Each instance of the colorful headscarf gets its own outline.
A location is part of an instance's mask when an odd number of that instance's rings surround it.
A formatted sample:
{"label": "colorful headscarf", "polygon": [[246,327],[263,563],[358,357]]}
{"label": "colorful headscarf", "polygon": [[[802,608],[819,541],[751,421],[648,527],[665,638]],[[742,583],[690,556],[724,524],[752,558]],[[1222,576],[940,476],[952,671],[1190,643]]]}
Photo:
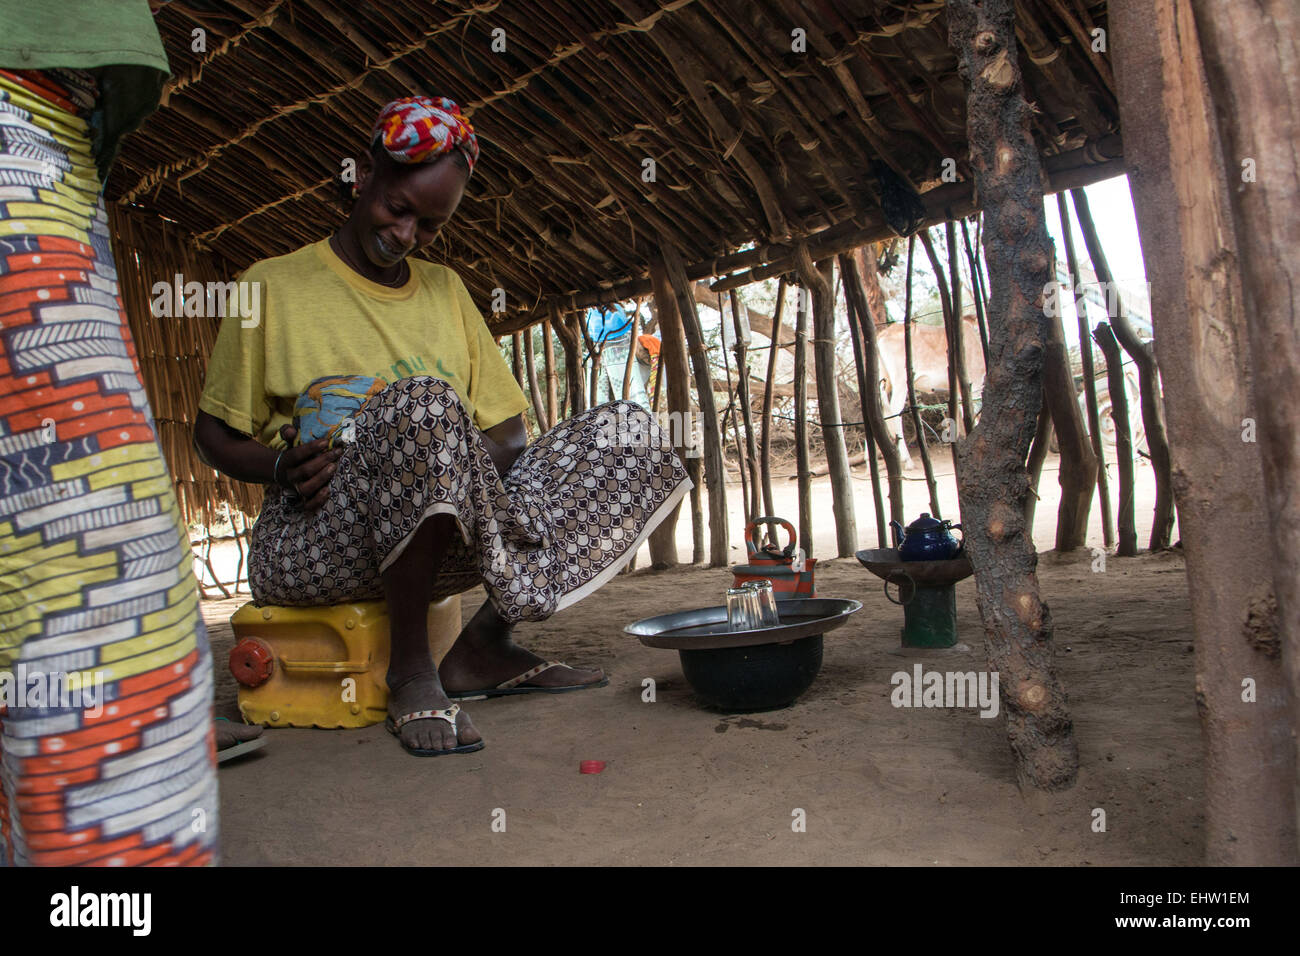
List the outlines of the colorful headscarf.
{"label": "colorful headscarf", "polygon": [[464,156],[471,174],[479,154],[477,139],[471,125],[455,102],[444,97],[414,96],[392,101],[383,108],[372,131],[371,143],[380,142],[386,153],[397,162],[407,164],[430,162],[458,148]]}

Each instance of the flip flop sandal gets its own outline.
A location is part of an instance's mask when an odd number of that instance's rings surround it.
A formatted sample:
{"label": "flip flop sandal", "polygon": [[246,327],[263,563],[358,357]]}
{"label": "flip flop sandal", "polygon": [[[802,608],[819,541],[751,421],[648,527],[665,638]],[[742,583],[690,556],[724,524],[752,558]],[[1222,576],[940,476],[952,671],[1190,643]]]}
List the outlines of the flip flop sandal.
{"label": "flip flop sandal", "polygon": [[594,689],[607,686],[609,682],[607,677],[592,683],[553,687],[525,687],[519,686],[552,668],[569,666],[559,661],[547,661],[528,670],[514,678],[489,689],[451,693],[447,694],[450,700],[478,700],[496,697],[538,693],[555,694]]}
{"label": "flip flop sandal", "polygon": [[[262,748],[266,746],[268,741],[264,735],[241,742],[234,745],[217,751],[218,765],[232,760],[237,759]],[[222,721],[231,722],[227,717],[215,718]]]}
{"label": "flip flop sandal", "polygon": [[405,724],[418,720],[431,718],[444,720],[451,724],[454,733],[456,730],[456,720],[461,708],[454,702],[450,708],[427,710],[404,714],[395,720],[390,716],[386,717],[385,724],[386,729],[397,737],[404,750],[410,754],[425,757],[434,757],[449,754],[462,754],[475,752],[483,749],[486,743],[481,740],[473,744],[459,745],[450,749],[427,749],[411,747],[401,740],[400,731]]}

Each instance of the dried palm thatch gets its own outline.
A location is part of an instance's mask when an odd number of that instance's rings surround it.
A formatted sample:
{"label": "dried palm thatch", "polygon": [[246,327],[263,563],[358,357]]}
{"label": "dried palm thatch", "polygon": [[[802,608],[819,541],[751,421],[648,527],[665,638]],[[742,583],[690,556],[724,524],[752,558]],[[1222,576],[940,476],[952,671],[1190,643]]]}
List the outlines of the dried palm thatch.
{"label": "dried palm thatch", "polygon": [[[677,248],[690,279],[781,272],[780,259],[804,241],[818,258],[889,233],[889,191],[910,188],[925,194],[927,215],[943,219],[974,207],[967,156],[964,88],[949,47],[943,0],[549,0],[541,2],[384,0],[155,0],[154,8],[173,71],[162,106],[126,144],[106,191],[117,210],[118,247],[139,271],[138,285],[169,279],[183,263],[189,278],[228,278],[258,259],[285,253],[333,232],[345,215],[335,188],[344,160],[360,155],[373,118],[384,101],[413,93],[440,93],[458,100],[477,128],[483,152],[456,220],[423,255],[456,268],[485,312],[494,289],[505,289],[507,311],[489,316],[494,332],[510,333],[559,312],[649,292],[648,262],[664,244]],[[1036,111],[1033,131],[1050,173],[1071,186],[1118,171],[1117,107],[1110,67],[1094,38],[1106,25],[1105,3],[1094,0],[1017,0],[1020,61]],[[188,425],[212,329],[156,330],[137,293],[127,298],[161,429]],[[191,459],[187,435],[163,440],[179,481],[193,481],[191,503],[243,492]],[[195,53],[195,30],[204,30],[204,50]]]}

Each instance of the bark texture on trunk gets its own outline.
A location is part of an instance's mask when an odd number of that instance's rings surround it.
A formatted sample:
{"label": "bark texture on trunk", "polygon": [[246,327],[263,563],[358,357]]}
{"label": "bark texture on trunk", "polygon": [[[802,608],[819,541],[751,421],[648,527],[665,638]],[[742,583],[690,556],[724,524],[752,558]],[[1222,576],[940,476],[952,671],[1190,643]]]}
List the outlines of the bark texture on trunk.
{"label": "bark texture on trunk", "polygon": [[[1127,167],[1151,293],[1156,352],[1169,389],[1165,397],[1180,532],[1185,549],[1196,650],[1196,694],[1205,751],[1206,862],[1218,865],[1281,865],[1297,863],[1294,712],[1289,713],[1273,578],[1276,566],[1272,549],[1263,547],[1278,516],[1261,507],[1266,487],[1258,446],[1243,441],[1243,419],[1258,416],[1250,388],[1254,375],[1241,278],[1236,269],[1238,241],[1229,205],[1229,189],[1258,187],[1240,182],[1241,167],[1227,169],[1189,0],[1110,0],[1109,11]],[[1256,703],[1243,702],[1243,678],[1254,680]]]}
{"label": "bark texture on trunk", "polygon": [[1281,656],[1290,687],[1292,740],[1300,747],[1300,263],[1300,156],[1300,7],[1292,0],[1260,0],[1254,3],[1195,0],[1193,5],[1220,123],[1224,167],[1233,186],[1227,193],[1239,243],[1244,309],[1254,371],[1253,388],[1273,556],[1273,576],[1277,606],[1276,628],[1282,639]]}
{"label": "bark texture on trunk", "polygon": [[1011,748],[1020,787],[1059,790],[1074,785],[1078,768],[1078,752],[1064,689],[1056,673],[1050,612],[1040,596],[1036,572],[1037,556],[1023,515],[1029,480],[1024,466],[1041,405],[1044,334],[1043,297],[1052,269],[1052,249],[1043,218],[1042,174],[1037,150],[1030,132],[1031,108],[1025,100],[1018,63],[1012,0],[948,0],[949,38],[968,92],[968,139],[977,188],[986,208],[985,249],[993,282],[989,307],[990,359],[980,423],[957,447],[959,496],[967,544],[975,569],[977,600],[984,625],[990,668],[998,672]]}

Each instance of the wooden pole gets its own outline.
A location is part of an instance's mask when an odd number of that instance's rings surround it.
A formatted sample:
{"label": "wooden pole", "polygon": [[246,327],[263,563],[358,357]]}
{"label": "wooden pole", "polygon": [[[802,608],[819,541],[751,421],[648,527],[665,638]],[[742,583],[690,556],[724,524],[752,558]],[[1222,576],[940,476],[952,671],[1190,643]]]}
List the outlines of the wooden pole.
{"label": "wooden pole", "polygon": [[888,484],[891,519],[905,524],[901,457],[884,418],[879,383],[881,379],[875,317],[871,312],[865,286],[868,281],[874,280],[875,259],[870,256],[859,257],[845,253],[839,260],[845,276],[845,293],[861,330],[866,374],[868,386],[866,398],[869,404],[867,420],[884,457]]}
{"label": "wooden pole", "polygon": [[[691,443],[690,426],[691,410],[688,362],[684,332],[677,311],[676,299],[661,261],[654,259],[651,264],[652,289],[660,339],[659,378],[665,387],[656,387],[656,393],[666,392],[668,433],[674,449],[683,460],[690,478],[694,484],[691,494],[693,540],[699,544],[692,560],[696,562],[703,559],[703,518],[694,510],[699,500],[700,460],[695,450],[688,447]],[[648,536],[652,567],[662,569],[678,565],[676,526],[681,504]]]}
{"label": "wooden pole", "polygon": [[1267,0],[1238,7],[1216,0],[1194,0],[1193,4],[1221,127],[1221,149],[1230,184],[1228,199],[1239,244],[1245,314],[1254,372],[1251,378],[1257,433],[1264,481],[1277,608],[1276,630],[1290,687],[1292,740],[1300,744],[1300,482],[1300,275],[1295,258],[1300,244],[1300,166],[1295,149],[1300,136],[1300,79],[1297,75],[1297,39],[1300,35],[1300,12],[1292,0]]}
{"label": "wooden pole", "polygon": [[539,386],[535,361],[534,340],[534,329],[529,329],[523,333],[525,349],[524,353],[525,365],[525,373],[538,425],[539,433],[544,434],[550,430],[553,424],[548,417],[544,399]]}
{"label": "wooden pole", "polygon": [[[860,408],[864,429],[864,455],[869,465],[877,532],[877,548],[888,547],[885,512],[876,453],[874,434],[869,424],[870,417],[867,396],[870,387],[866,371],[861,327],[854,310],[852,299],[846,292],[845,299],[858,383]],[[846,270],[841,267],[840,274],[842,284]]]}
{"label": "wooden pole", "polygon": [[973,248],[972,248],[966,219],[962,219],[961,226],[963,241],[973,285],[972,295],[975,305],[982,352],[984,357],[985,369],[988,369],[988,335],[986,321],[986,295],[982,279],[981,271]]}
{"label": "wooden pole", "polygon": [[932,516],[942,518],[935,475],[928,448],[922,416],[917,404],[914,383],[915,377],[912,332],[912,285],[915,239],[915,234],[909,237],[904,326],[905,354],[905,371],[908,401],[927,485]]}
{"label": "wooden pole", "polygon": [[1090,439],[1097,462],[1097,479],[1098,497],[1102,515],[1104,547],[1109,549],[1115,546],[1116,534],[1106,467],[1095,381],[1096,377],[1092,341],[1088,332],[1086,301],[1081,285],[1081,280],[1068,209],[1064,193],[1058,193],[1056,197],[1065,247],[1068,275],[1074,299],[1079,337],[1085,396],[1088,417],[1087,422]]}
{"label": "wooden pole", "polygon": [[549,317],[543,324],[545,372],[547,389],[546,399],[547,417],[553,425],[559,422],[558,387],[558,378],[555,358],[552,323]]}
{"label": "wooden pole", "polygon": [[738,371],[738,390],[745,440],[745,452],[749,476],[750,502],[749,511],[752,517],[759,517],[761,507],[757,459],[757,451],[752,419],[750,387],[750,371],[746,345],[742,334],[744,329],[740,317],[740,305],[737,291],[733,290],[729,293],[736,339],[735,354]]}
{"label": "wooden pole", "polygon": [[709,499],[709,563],[711,567],[725,567],[728,563],[728,539],[729,535],[725,491],[725,469],[722,456],[722,442],[713,389],[712,373],[691,287],[687,279],[679,252],[671,243],[665,242],[660,247],[667,273],[675,293],[695,379],[704,435],[703,464],[705,482]]}
{"label": "wooden pole", "polygon": [[966,434],[974,427],[974,412],[971,381],[965,359],[964,336],[964,315],[960,269],[960,254],[956,242],[956,229],[954,221],[950,219],[946,224],[946,250],[949,266],[952,301],[951,360],[955,367],[962,400],[963,425]]}
{"label": "wooden pole", "polygon": [[1106,357],[1108,387],[1111,405],[1111,413],[1116,433],[1116,447],[1119,487],[1118,508],[1118,543],[1117,554],[1121,556],[1134,556],[1137,552],[1134,506],[1134,470],[1132,437],[1122,356],[1111,327],[1106,323],[1098,323],[1092,334]]}
{"label": "wooden pole", "polygon": [[558,307],[552,304],[551,325],[560,339],[565,359],[566,410],[568,418],[572,418],[585,409],[581,355],[577,325],[572,316],[561,316]]}
{"label": "wooden pole", "polygon": [[[954,358],[952,303],[949,287],[932,241],[926,229],[920,232],[921,241],[929,259],[939,293],[944,322],[947,355],[948,411],[947,417],[954,431],[958,430],[960,419],[959,410],[960,390]],[[956,467],[956,440],[949,445]]]}
{"label": "wooden pole", "polygon": [[794,399],[798,502],[798,521],[800,544],[807,556],[814,555],[814,544],[811,493],[810,455],[808,442],[807,389],[807,338],[808,316],[811,294],[802,284],[798,289],[796,304],[796,342],[794,358]]}
{"label": "wooden pole", "polygon": [[1052,620],[1040,594],[1032,536],[1023,521],[1028,484],[1024,465],[1042,401],[1042,293],[1051,276],[1052,248],[1043,219],[1042,174],[1037,147],[1030,133],[1032,108],[1026,103],[1019,69],[1013,0],[948,0],[949,39],[967,90],[967,130],[976,189],[987,206],[986,249],[992,283],[989,312],[990,358],[980,422],[957,447],[958,488],[967,550],[971,555],[990,668],[1000,673],[1008,736],[1021,786],[1057,791],[1075,784],[1079,754],[1064,689],[1055,668]]}
{"label": "wooden pole", "polygon": [[[1230,205],[1262,186],[1243,182],[1241,160],[1250,155],[1227,151],[1216,122],[1226,105],[1217,110],[1210,87],[1233,87],[1234,79],[1207,77],[1202,56],[1231,58],[1238,53],[1227,38],[1212,35],[1202,46],[1189,0],[1111,0],[1107,7],[1128,173],[1151,294],[1156,351],[1168,388],[1164,399],[1179,478],[1176,487],[1179,530],[1184,546],[1196,651],[1195,693],[1203,736],[1206,862],[1212,865],[1286,866],[1298,863],[1295,785],[1298,693],[1288,693],[1287,669],[1298,659],[1283,642],[1297,633],[1270,610],[1277,598],[1275,574],[1290,573],[1265,543],[1285,513],[1271,510],[1260,445],[1249,443],[1244,420],[1265,414],[1250,392],[1269,380],[1256,366],[1244,296],[1259,262],[1238,270],[1247,257]],[[1259,37],[1296,36],[1279,4],[1263,3],[1241,12],[1278,18],[1275,26],[1260,25]],[[1232,69],[1267,72],[1275,51],[1259,43],[1249,66],[1238,59]],[[1255,703],[1243,702],[1243,678],[1250,675]],[[1294,202],[1272,207],[1278,216],[1294,216]],[[1277,95],[1270,102],[1293,109],[1295,99]],[[1282,114],[1276,107],[1258,118],[1275,123]],[[1276,157],[1293,162],[1291,147]],[[1267,220],[1255,220],[1251,228],[1266,228]],[[1295,137],[1281,124],[1277,134]]]}
{"label": "wooden pole", "polygon": [[1044,343],[1043,372],[1044,396],[1050,412],[1053,428],[1058,438],[1060,456],[1058,478],[1061,494],[1058,507],[1055,547],[1061,553],[1085,546],[1098,463],[1083,422],[1064,338],[1063,325],[1059,308],[1045,309],[1046,338]]}
{"label": "wooden pole", "polygon": [[589,386],[590,395],[588,407],[594,407],[601,404],[599,390],[600,382],[601,360],[605,343],[603,324],[604,314],[602,312],[602,337],[599,343],[593,341],[589,330],[586,311],[574,314],[591,362]]}
{"label": "wooden pole", "polygon": [[[737,407],[738,401],[739,381],[733,389],[729,363],[724,342],[721,347],[728,394],[728,405],[723,414],[723,434],[725,439],[725,427],[727,419],[731,421],[742,496],[742,517],[747,526],[754,516],[750,508],[749,487],[746,464],[746,455],[740,432],[739,416]],[[720,336],[726,319],[721,294],[717,294],[717,302]]]}
{"label": "wooden pole", "polygon": [[774,494],[771,476],[771,431],[774,382],[787,284],[787,279],[784,275],[779,278],[770,339],[770,346],[761,417],[761,440],[759,458],[765,515],[775,516]]}
{"label": "wooden pole", "polygon": [[1031,492],[1025,497],[1025,525],[1032,537],[1037,502],[1040,500],[1039,489],[1042,468],[1048,453],[1053,430],[1051,412],[1045,399],[1037,419],[1034,437],[1031,444],[1026,467]]}
{"label": "wooden pole", "polygon": [[514,333],[511,340],[512,348],[511,358],[512,364],[512,371],[521,391],[526,391],[527,385],[523,364],[522,333]]}
{"label": "wooden pole", "polygon": [[640,313],[641,303],[638,299],[634,305],[634,311],[628,345],[628,354],[624,369],[623,383],[621,396],[624,401],[629,400],[631,396],[631,389],[636,363],[636,357],[637,341],[640,330]]}
{"label": "wooden pole", "polygon": [[1160,381],[1154,349],[1149,343],[1143,343],[1130,323],[1109,267],[1091,216],[1086,196],[1082,189],[1074,189],[1071,194],[1089,255],[1098,278],[1106,291],[1108,304],[1113,293],[1115,306],[1110,323],[1120,343],[1138,366],[1142,418],[1156,485],[1156,497],[1149,549],[1157,550],[1169,547],[1174,519],[1174,502],[1172,486],[1172,466],[1160,388]]}
{"label": "wooden pole", "polygon": [[832,508],[836,529],[837,556],[852,557],[857,549],[857,534],[852,483],[840,414],[837,383],[835,322],[833,288],[833,261],[829,260],[818,267],[804,254],[796,256],[796,267],[801,279],[812,294],[814,337],[813,347],[819,415],[832,491]]}

